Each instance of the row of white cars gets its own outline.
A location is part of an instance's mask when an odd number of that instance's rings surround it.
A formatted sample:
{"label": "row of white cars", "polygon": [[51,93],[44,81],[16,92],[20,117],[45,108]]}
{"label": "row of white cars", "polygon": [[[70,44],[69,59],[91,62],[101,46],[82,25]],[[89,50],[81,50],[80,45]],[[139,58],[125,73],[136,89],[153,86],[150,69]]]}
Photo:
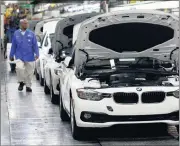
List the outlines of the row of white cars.
{"label": "row of white cars", "polygon": [[74,15],[63,18],[64,17],[48,21],[43,24],[43,35],[41,43],[39,41],[40,57],[36,62],[36,78],[40,80],[40,84],[44,87],[45,94],[50,94],[52,103],[59,103],[60,117],[64,121],[70,120],[73,138],[80,139],[85,128],[104,127],[108,127],[119,124],[163,123],[169,125],[179,126],[179,79],[177,63],[178,57],[179,29],[178,25],[179,19],[172,15],[164,12],[154,11],[137,10],[135,11],[127,11],[102,14],[94,13],[89,13]]}

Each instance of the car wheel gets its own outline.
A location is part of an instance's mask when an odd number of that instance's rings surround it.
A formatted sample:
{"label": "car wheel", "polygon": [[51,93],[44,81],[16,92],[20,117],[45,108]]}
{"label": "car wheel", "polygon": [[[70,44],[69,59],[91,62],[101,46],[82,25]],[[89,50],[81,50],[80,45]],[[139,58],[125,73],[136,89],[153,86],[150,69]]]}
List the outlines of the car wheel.
{"label": "car wheel", "polygon": [[51,85],[50,93],[51,101],[53,104],[59,104],[59,99],[58,95],[55,95],[53,90],[53,86]]}
{"label": "car wheel", "polygon": [[36,80],[39,80],[39,73],[38,75],[36,68],[35,70],[35,74]]}
{"label": "car wheel", "polygon": [[69,119],[68,115],[65,110],[63,106],[62,97],[61,92],[59,92],[59,107],[60,117],[62,121],[69,121]]}
{"label": "car wheel", "polygon": [[42,77],[41,72],[39,76],[40,84],[42,87],[44,84],[44,79]]}
{"label": "car wheel", "polygon": [[77,126],[75,117],[74,113],[73,102],[71,97],[70,106],[70,115],[71,125],[71,129],[72,135],[75,140],[81,140],[83,136],[83,131],[84,129],[80,127]]}
{"label": "car wheel", "polygon": [[44,80],[44,93],[46,94],[50,94],[50,90],[48,86],[46,84],[46,80]]}

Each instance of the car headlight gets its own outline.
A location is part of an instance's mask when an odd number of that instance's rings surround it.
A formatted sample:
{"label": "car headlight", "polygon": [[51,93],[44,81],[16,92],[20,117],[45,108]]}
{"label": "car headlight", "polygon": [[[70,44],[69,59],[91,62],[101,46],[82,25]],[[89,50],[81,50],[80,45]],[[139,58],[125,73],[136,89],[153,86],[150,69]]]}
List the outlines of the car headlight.
{"label": "car headlight", "polygon": [[167,96],[175,96],[173,97],[179,98],[179,90],[177,90],[173,92],[169,92],[168,91]]}
{"label": "car headlight", "polygon": [[112,94],[107,93],[103,93],[97,92],[92,89],[77,89],[77,96],[82,99],[88,100],[99,101],[103,99],[104,98],[111,98]]}

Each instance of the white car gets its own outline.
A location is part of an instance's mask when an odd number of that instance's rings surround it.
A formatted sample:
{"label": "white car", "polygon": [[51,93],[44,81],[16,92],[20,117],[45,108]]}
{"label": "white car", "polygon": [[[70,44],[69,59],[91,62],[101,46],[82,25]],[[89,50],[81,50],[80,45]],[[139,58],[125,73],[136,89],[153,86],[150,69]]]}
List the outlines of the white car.
{"label": "white car", "polygon": [[117,12],[99,15],[82,22],[79,30],[77,39],[74,45],[74,51],[73,55],[65,58],[61,67],[57,68],[57,73],[60,78],[60,116],[63,121],[70,119],[71,123],[72,134],[75,139],[80,139],[83,133],[84,128],[103,127],[108,127],[119,124],[166,123],[164,124],[178,126],[179,124],[179,83],[177,71],[166,69],[167,62],[173,63],[170,59],[170,54],[174,48],[178,46],[179,37],[178,18],[170,14],[162,12],[156,11],[132,10],[132,11]]}
{"label": "white car", "polygon": [[51,101],[54,104],[59,104],[59,92],[57,88],[57,86],[59,83],[59,75],[58,77],[55,73],[55,69],[61,66],[61,61],[64,60],[64,59],[66,55],[70,55],[72,50],[72,39],[73,29],[74,25],[83,21],[89,18],[98,14],[99,13],[85,13],[81,14],[70,16],[59,21],[56,26],[54,42],[53,51],[53,53],[45,66],[44,79],[44,91],[47,95],[50,91]]}
{"label": "white car", "polygon": [[40,80],[40,83],[43,87],[44,83],[44,67],[47,62],[47,61],[52,54],[53,53],[52,50],[52,41],[54,37],[55,33],[55,29],[56,25],[58,22],[58,20],[54,20],[54,22],[52,19],[52,21],[45,23],[43,28],[44,30],[44,32],[42,40],[42,44],[41,46],[38,42],[39,46],[39,48],[40,56],[38,60],[36,60],[35,65],[35,75],[37,80]]}

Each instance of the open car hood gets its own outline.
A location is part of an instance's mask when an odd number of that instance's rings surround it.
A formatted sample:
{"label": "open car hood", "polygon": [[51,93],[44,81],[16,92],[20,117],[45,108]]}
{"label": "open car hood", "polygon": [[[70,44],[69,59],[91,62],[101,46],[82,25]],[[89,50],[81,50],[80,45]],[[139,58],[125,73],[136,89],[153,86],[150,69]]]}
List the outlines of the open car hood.
{"label": "open car hood", "polygon": [[56,18],[46,19],[38,22],[36,25],[35,30],[34,29],[35,35],[41,36],[40,37],[42,38],[44,31],[44,27],[43,29],[44,24],[49,23],[47,22],[57,21],[62,19],[64,18],[58,17]]}
{"label": "open car hood", "polygon": [[89,59],[112,58],[124,58],[145,57],[149,57],[156,58],[162,60],[169,61],[171,52],[178,47],[179,39],[179,29],[178,25],[179,19],[171,14],[158,11],[136,10],[128,11],[115,12],[106,14],[99,15],[83,22],[80,27],[75,47],[75,64],[78,66],[83,64]]}
{"label": "open car hood", "polygon": [[[58,20],[53,20],[44,24],[43,29],[43,33],[44,35],[47,31],[50,35],[50,33],[55,33],[55,29],[57,24],[60,19]],[[63,19],[63,18],[62,17],[62,19]]]}
{"label": "open car hood", "polygon": [[55,36],[53,48],[53,53],[54,51],[55,56],[59,56],[60,51],[63,49],[68,48],[68,49],[71,48],[72,44],[73,30],[74,25],[75,25],[83,21],[99,14],[100,13],[79,13],[81,14],[74,13],[77,15],[74,15],[72,14],[65,18],[59,21],[58,22],[55,29]]}

